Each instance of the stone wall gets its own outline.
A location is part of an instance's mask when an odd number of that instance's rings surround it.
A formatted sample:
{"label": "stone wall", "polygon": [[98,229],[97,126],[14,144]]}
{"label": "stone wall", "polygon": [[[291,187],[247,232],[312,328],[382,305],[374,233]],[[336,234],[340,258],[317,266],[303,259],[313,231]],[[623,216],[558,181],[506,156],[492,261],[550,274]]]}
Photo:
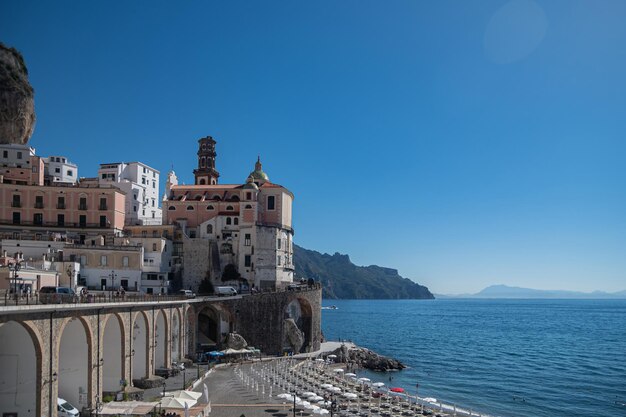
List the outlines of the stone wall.
{"label": "stone wall", "polygon": [[245,338],[249,345],[259,348],[265,353],[272,354],[282,354],[285,350],[285,343],[284,324],[287,306],[294,300],[298,300],[303,307],[303,312],[311,317],[306,329],[299,329],[308,334],[309,343],[302,347],[302,351],[314,351],[320,349],[321,335],[321,286],[310,290],[302,291],[287,291],[271,293],[263,293],[244,297],[240,299],[222,301],[229,309],[235,313],[235,330]]}

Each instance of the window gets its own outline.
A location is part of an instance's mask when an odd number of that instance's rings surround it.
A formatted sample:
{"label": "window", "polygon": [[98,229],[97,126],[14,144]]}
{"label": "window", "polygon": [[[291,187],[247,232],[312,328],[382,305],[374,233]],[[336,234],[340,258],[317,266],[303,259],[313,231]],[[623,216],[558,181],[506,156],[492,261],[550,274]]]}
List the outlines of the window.
{"label": "window", "polygon": [[13,224],[15,224],[19,225],[21,222],[21,214],[18,212],[13,212],[12,218],[13,220]]}
{"label": "window", "polygon": [[189,205],[186,209],[189,211],[193,211],[194,210],[193,206]]}
{"label": "window", "polygon": [[33,216],[33,223],[36,225],[42,225],[43,223],[43,214],[41,213],[35,213]]}
{"label": "window", "polygon": [[69,176],[73,176],[73,171],[71,170],[67,170],[67,175]]}
{"label": "window", "polygon": [[279,267],[282,263],[282,256],[278,256],[277,260],[277,264]]}
{"label": "window", "polygon": [[133,211],[136,212],[137,212],[137,206],[133,206]]}
{"label": "window", "polygon": [[234,219],[234,225],[238,225],[239,223],[239,219],[240,218],[236,217]]}
{"label": "window", "polygon": [[226,219],[226,223],[227,225],[231,225],[232,221],[230,217],[227,217]]}
{"label": "window", "polygon": [[267,209],[270,210],[275,210],[275,196],[268,196],[267,199]]}
{"label": "window", "polygon": [[43,200],[43,196],[36,196],[35,199],[35,208],[42,208],[44,207]]}
{"label": "window", "polygon": [[207,208],[207,210],[214,210],[214,207],[212,205],[208,205]]}
{"label": "window", "polygon": [[251,234],[245,234],[244,242],[244,246],[251,246]]}
{"label": "window", "polygon": [[152,199],[152,207],[155,207],[155,199]]}
{"label": "window", "polygon": [[233,211],[233,206],[230,206],[230,205],[226,207],[226,210],[229,211]]}
{"label": "window", "polygon": [[99,209],[102,210],[107,210],[107,199],[105,198],[100,198],[100,202]]}
{"label": "window", "polygon": [[8,151],[6,150],[3,151],[3,156],[4,158],[8,158]]}
{"label": "window", "polygon": [[152,248],[153,251],[157,251],[157,243],[153,243]]}
{"label": "window", "polygon": [[58,214],[57,217],[57,225],[60,226],[64,226],[65,224],[64,220],[65,220],[64,214]]}
{"label": "window", "polygon": [[145,177],[142,177],[142,184],[144,184],[145,186],[146,181]]}
{"label": "window", "polygon": [[176,207],[174,206],[170,206],[167,208],[169,211],[173,211],[176,210]]}
{"label": "window", "polygon": [[152,233],[152,237],[154,238],[158,238],[158,231],[154,230]]}
{"label": "window", "polygon": [[85,228],[87,224],[86,219],[86,215],[80,215],[79,218],[79,227],[84,228]]}
{"label": "window", "polygon": [[23,152],[19,151],[17,153],[17,159],[22,159],[22,153]]}
{"label": "window", "polygon": [[107,217],[105,216],[100,216],[100,227],[102,228],[106,228],[107,226]]}
{"label": "window", "polygon": [[12,207],[21,207],[21,196],[18,194],[14,194],[13,197],[12,203]]}
{"label": "window", "polygon": [[247,200],[251,200],[252,198],[252,193],[250,192],[246,192],[246,198]]}
{"label": "window", "polygon": [[152,188],[156,188],[156,183],[154,180],[152,183]]}
{"label": "window", "polygon": [[59,196],[57,200],[57,209],[65,209],[65,197],[63,196]]}
{"label": "window", "polygon": [[245,255],[245,267],[250,267],[251,265],[251,255]]}
{"label": "window", "polygon": [[80,197],[79,202],[79,210],[87,210],[87,201],[86,197]]}
{"label": "window", "polygon": [[147,173],[147,171],[146,167],[143,167],[143,173]]}
{"label": "window", "polygon": [[56,167],[55,169],[55,173],[60,173],[61,171],[60,167]]}
{"label": "window", "polygon": [[252,209],[252,206],[248,204],[248,205],[245,206],[245,209]]}
{"label": "window", "polygon": [[133,197],[136,202],[137,200],[137,194],[133,194]]}
{"label": "window", "polygon": [[107,256],[105,255],[101,255],[100,264],[102,266],[106,266],[107,264]]}
{"label": "window", "polygon": [[143,230],[145,231],[142,231],[142,238],[146,238],[147,236],[147,231]]}
{"label": "window", "polygon": [[122,259],[122,264],[124,267],[128,267],[129,265],[129,258],[128,256],[124,256]]}
{"label": "window", "polygon": [[211,224],[207,224],[206,227],[206,233],[208,234],[212,234],[213,232],[213,226]]}

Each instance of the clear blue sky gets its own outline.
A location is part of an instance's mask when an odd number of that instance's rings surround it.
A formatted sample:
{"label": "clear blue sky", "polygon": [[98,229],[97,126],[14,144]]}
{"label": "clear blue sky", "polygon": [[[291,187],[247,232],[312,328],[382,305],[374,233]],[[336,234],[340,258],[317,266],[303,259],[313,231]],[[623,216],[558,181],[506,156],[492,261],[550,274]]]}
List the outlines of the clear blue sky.
{"label": "clear blue sky", "polygon": [[626,287],[626,2],[597,0],[367,1],[306,1],[173,2],[169,1],[5,1],[0,3],[0,40],[23,52],[36,93],[37,127],[30,143],[40,155],[65,155],[78,164],[81,176],[94,176],[100,162],[139,160],[160,170],[163,178],[172,164],[182,181],[192,183],[197,139],[210,134],[218,141],[218,166],[223,184],[244,181],[259,153],[271,180],[295,192],[295,243],[319,251],[348,253],[356,264],[397,267],[401,274],[442,293],[474,292],[494,282],[535,288],[616,291]]}

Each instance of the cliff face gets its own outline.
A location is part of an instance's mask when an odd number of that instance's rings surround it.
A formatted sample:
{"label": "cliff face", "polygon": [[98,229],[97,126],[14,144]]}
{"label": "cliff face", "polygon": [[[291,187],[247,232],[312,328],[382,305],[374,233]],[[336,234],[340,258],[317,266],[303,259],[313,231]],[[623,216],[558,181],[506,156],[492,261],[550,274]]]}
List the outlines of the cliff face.
{"label": "cliff face", "polygon": [[0,144],[26,144],[32,135],[35,123],[34,98],[34,91],[28,80],[28,72],[22,56],[16,49],[7,47],[0,42]]}
{"label": "cliff face", "polygon": [[375,265],[365,267],[353,265],[348,256],[337,253],[333,255],[323,254],[294,245],[294,253],[295,273],[297,277],[312,278],[321,282],[323,286],[323,297],[333,299],[430,299],[435,298],[426,287],[422,286],[409,279],[401,277],[395,269],[380,267]]}

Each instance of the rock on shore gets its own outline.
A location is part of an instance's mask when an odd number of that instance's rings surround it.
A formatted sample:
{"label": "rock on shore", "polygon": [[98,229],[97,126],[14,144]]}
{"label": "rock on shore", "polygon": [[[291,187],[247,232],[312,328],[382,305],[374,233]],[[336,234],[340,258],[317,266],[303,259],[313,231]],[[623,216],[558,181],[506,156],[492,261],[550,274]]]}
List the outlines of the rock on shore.
{"label": "rock on shore", "polygon": [[341,347],[332,352],[336,357],[335,361],[341,363],[345,363],[351,366],[377,371],[386,372],[386,371],[399,370],[406,368],[406,366],[396,359],[391,358],[380,355],[368,349],[360,347],[356,347],[350,348],[343,344]]}

